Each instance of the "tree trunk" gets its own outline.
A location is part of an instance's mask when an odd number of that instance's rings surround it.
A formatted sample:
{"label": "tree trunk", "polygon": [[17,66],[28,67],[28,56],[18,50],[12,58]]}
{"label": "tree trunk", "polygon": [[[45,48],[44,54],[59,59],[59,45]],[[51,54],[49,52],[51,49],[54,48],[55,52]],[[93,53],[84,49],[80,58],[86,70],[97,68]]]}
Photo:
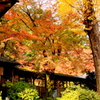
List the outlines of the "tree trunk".
{"label": "tree trunk", "polygon": [[94,22],[92,29],[89,31],[87,31],[89,38],[90,42],[93,55],[94,63],[95,68],[96,72],[96,81],[97,87],[97,91],[100,95],[100,33],[98,27],[99,29],[98,22]]}
{"label": "tree trunk", "polygon": [[83,15],[84,18],[85,23],[84,23],[86,28],[85,32],[86,30],[87,33],[89,37],[90,42],[93,55],[94,63],[96,74],[96,81],[97,91],[100,96],[100,37],[99,26],[98,22],[95,17],[95,14],[93,6],[92,0],[86,0],[84,5],[85,5],[84,17]]}

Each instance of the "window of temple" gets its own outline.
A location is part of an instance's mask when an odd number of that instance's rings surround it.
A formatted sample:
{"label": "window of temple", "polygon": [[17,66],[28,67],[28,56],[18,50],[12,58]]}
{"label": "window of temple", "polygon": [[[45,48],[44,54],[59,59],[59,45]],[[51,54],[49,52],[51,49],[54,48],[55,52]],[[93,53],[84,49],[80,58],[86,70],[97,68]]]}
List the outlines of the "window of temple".
{"label": "window of temple", "polygon": [[35,79],[34,81],[34,85],[37,86],[41,87],[45,87],[45,80],[39,79]]}

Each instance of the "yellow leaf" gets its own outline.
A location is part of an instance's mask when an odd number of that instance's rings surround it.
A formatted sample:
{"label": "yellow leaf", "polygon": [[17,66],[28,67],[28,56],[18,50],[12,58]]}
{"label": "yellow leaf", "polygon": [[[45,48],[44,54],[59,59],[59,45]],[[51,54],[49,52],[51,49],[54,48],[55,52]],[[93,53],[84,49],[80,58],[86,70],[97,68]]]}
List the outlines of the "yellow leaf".
{"label": "yellow leaf", "polygon": [[72,11],[73,7],[74,4],[76,0],[58,0],[59,2],[58,6],[58,10],[59,16],[63,17],[61,18],[65,17],[68,12]]}

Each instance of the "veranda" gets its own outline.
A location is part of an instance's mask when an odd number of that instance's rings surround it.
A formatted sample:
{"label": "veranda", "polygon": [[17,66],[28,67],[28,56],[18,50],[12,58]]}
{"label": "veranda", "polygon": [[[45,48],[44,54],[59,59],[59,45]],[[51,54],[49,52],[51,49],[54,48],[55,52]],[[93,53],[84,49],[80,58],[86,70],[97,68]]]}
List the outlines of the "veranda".
{"label": "veranda", "polygon": [[85,79],[80,77],[65,75],[56,73],[46,72],[48,71],[42,72],[33,72],[22,69],[20,69],[19,70],[18,65],[20,65],[19,63],[7,60],[8,59],[0,58],[0,90],[2,90],[2,95],[4,99],[7,95],[7,88],[3,87],[2,88],[2,84],[6,83],[6,81],[11,81],[9,82],[16,83],[17,81],[21,81],[23,80],[27,82],[29,82],[34,85],[35,85],[39,93],[39,96],[42,97],[48,97],[49,95],[48,88],[48,84],[50,84],[52,89],[53,93],[56,92],[56,96],[61,96],[61,91],[64,91],[67,87],[69,83],[70,85],[70,81],[72,81],[76,83],[80,84],[85,82]]}

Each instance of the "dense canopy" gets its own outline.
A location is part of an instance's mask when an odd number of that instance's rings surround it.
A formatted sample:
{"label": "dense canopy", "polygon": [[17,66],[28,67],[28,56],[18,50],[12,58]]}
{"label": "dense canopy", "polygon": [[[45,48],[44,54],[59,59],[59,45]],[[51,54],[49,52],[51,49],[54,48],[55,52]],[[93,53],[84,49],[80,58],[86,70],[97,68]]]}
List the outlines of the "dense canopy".
{"label": "dense canopy", "polygon": [[[5,56],[9,58],[17,61],[22,64],[20,67],[21,68],[33,71],[43,71],[48,70],[53,72],[66,74],[73,75],[84,75],[86,72],[91,71],[95,71],[94,66],[91,49],[90,49],[88,37],[84,31],[83,19],[79,19],[82,17],[79,14],[71,9],[72,0],[69,1],[71,2],[67,2],[67,0],[63,0],[57,4],[56,0],[52,2],[48,1],[49,4],[47,5],[47,3],[42,0],[38,1],[30,0],[22,0],[14,6],[1,18],[0,27],[0,54],[1,56]],[[68,9],[69,10],[66,10],[65,5],[70,5]],[[50,10],[48,6],[51,6],[49,7],[53,9],[51,9]]]}

